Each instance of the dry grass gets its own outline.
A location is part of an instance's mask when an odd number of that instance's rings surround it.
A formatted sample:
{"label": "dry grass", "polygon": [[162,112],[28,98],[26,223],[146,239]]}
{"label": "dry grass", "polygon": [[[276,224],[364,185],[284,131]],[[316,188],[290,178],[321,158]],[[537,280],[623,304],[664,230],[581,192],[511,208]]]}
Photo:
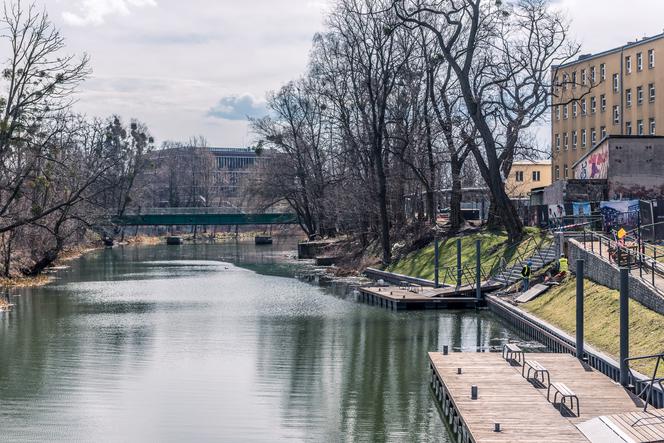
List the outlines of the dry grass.
{"label": "dry grass", "polygon": [[26,287],[34,287],[43,286],[53,281],[53,277],[49,275],[42,275],[27,277],[4,278],[0,278],[0,287],[8,288],[9,287],[15,288]]}
{"label": "dry grass", "polygon": [[[584,324],[586,341],[596,348],[619,360],[619,292],[586,280],[584,284],[585,315]],[[522,306],[525,310],[564,330],[574,336],[576,329],[576,279],[570,278],[561,285],[550,290],[542,296]],[[630,328],[629,332],[630,356],[638,356],[664,352],[664,316],[647,308],[634,300],[629,301],[630,316]],[[655,361],[635,364],[635,368],[645,374],[652,374]],[[662,369],[660,376],[664,373]]]}

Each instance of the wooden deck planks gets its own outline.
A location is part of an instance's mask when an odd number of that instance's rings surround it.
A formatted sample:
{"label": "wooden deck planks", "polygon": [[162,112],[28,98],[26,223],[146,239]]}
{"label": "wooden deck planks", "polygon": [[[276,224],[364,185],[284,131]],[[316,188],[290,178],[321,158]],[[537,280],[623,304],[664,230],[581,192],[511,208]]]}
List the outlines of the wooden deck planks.
{"label": "wooden deck planks", "polygon": [[[521,376],[521,367],[508,364],[498,353],[452,353],[446,356],[439,353],[429,353],[429,357],[438,376],[444,384],[455,404],[474,441],[481,442],[510,442],[589,441],[575,426],[601,416],[606,416],[628,436],[638,442],[664,440],[664,415],[656,425],[630,426],[639,418],[643,417],[642,401],[621,386],[599,372],[580,362],[570,354],[540,353],[527,353],[528,359],[535,360],[549,370],[552,382],[563,382],[579,396],[581,413],[580,418],[567,412],[563,415],[546,399],[547,391],[545,387],[536,387]],[[478,385],[479,395],[478,400],[470,400],[471,385]],[[499,433],[492,432],[495,422],[500,423],[503,430]],[[462,375],[457,375],[458,367],[462,367]]]}
{"label": "wooden deck planks", "polygon": [[610,421],[613,425],[618,427],[624,433],[637,442],[647,442],[664,441],[664,412],[656,409],[649,409],[648,412],[639,411],[612,415],[603,418]]}

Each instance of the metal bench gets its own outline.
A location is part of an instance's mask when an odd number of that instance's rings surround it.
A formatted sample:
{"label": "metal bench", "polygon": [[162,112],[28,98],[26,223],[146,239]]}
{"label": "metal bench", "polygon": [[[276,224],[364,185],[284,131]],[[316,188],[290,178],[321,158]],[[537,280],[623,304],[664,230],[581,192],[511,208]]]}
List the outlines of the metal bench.
{"label": "metal bench", "polygon": [[552,403],[555,405],[558,395],[561,395],[561,401],[559,407],[560,410],[565,403],[565,399],[570,399],[570,410],[574,413],[574,400],[576,400],[577,417],[580,416],[580,412],[579,401],[578,396],[568,387],[563,383],[557,383],[555,382],[550,384],[547,393],[547,400],[549,400],[550,394],[552,387],[555,391],[553,401]]}
{"label": "metal bench", "polygon": [[[539,381],[538,376],[539,374],[541,377],[541,383],[544,384],[545,382],[544,377],[546,374],[546,385],[550,387],[550,375],[548,370],[535,360],[525,360],[525,361],[522,367],[522,376],[527,379],[531,379],[531,372],[533,372],[533,378]],[[526,366],[528,369],[527,373],[525,372]]]}
{"label": "metal bench", "polygon": [[516,344],[508,343],[503,345],[502,353],[502,357],[506,360],[512,360],[516,361],[520,364],[523,364],[523,351]]}

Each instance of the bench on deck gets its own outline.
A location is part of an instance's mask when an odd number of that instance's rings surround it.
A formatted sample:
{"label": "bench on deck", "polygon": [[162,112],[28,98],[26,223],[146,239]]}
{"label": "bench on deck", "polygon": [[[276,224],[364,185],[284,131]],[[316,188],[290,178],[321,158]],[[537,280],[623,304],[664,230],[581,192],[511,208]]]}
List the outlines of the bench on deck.
{"label": "bench on deck", "polygon": [[503,345],[502,356],[506,361],[512,360],[516,361],[520,364],[523,364],[523,351],[516,344],[508,343]]}
{"label": "bench on deck", "polygon": [[401,280],[400,282],[399,289],[402,290],[406,290],[410,292],[417,293],[421,291],[422,291],[422,286],[419,285],[405,280]]}
{"label": "bench on deck", "polygon": [[[531,378],[531,372],[533,372],[533,378],[539,381],[538,376],[539,374],[541,377],[541,383],[544,384],[545,382],[544,377],[546,374],[546,386],[551,386],[549,371],[543,366],[535,360],[525,360],[525,361],[522,367],[522,376],[527,379]],[[525,372],[526,366],[528,369],[527,373]]]}
{"label": "bench on deck", "polygon": [[561,400],[559,408],[560,410],[564,404],[566,399],[570,399],[570,410],[574,413],[574,400],[576,400],[577,417],[580,416],[580,412],[579,401],[578,396],[568,387],[563,383],[559,383],[555,382],[550,384],[547,393],[547,400],[552,401],[548,398],[550,398],[550,394],[552,387],[555,392],[552,404],[553,403],[555,405],[558,395],[561,395]]}

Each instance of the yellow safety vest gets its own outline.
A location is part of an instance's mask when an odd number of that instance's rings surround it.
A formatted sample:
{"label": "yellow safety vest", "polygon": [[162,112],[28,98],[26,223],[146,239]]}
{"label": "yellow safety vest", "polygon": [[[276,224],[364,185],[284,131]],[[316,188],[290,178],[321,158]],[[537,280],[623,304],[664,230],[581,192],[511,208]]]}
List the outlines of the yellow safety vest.
{"label": "yellow safety vest", "polygon": [[568,264],[568,260],[565,258],[560,258],[559,261],[559,272],[568,272],[569,269]]}

